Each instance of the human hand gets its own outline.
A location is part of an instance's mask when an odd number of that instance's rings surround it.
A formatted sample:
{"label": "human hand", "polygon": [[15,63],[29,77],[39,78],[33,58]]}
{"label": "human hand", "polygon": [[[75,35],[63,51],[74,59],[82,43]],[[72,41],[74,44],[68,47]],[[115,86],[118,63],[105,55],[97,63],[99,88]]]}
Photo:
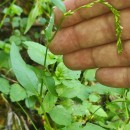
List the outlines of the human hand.
{"label": "human hand", "polygon": [[[117,9],[121,11],[121,24],[123,27],[122,37],[123,45],[123,53],[119,55],[117,52],[116,39],[115,33],[114,18],[112,13],[110,13],[109,9],[103,5],[98,4],[91,8],[87,9],[82,9],[77,12],[71,16],[66,18],[62,25],[62,29],[56,35],[50,46],[50,50],[55,54],[59,54],[63,55],[63,60],[66,66],[71,69],[76,70],[80,70],[94,68],[99,68],[96,73],[96,77],[99,82],[106,85],[116,87],[130,87],[130,0],[106,0]],[[94,0],[67,0],[63,3],[65,3],[67,10],[73,10],[78,7],[93,1]],[[55,19],[56,17],[55,23],[58,25],[61,20],[62,14],[57,8],[55,11]]]}

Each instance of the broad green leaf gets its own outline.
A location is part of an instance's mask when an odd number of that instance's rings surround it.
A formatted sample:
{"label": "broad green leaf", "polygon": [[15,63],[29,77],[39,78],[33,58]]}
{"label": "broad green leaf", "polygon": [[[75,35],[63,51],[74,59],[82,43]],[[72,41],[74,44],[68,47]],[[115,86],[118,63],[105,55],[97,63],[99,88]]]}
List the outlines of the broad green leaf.
{"label": "broad green leaf", "polygon": [[56,69],[56,72],[55,73],[57,78],[60,79],[76,79],[80,78],[81,71],[73,71],[67,68],[63,63],[62,61],[61,63],[59,63]]}
{"label": "broad green leaf", "polygon": [[84,86],[83,91],[87,93],[92,93],[105,94],[119,95],[123,94],[124,90],[124,88],[114,88],[102,85],[103,84],[96,83],[98,84],[94,84],[96,85],[90,87],[90,86],[85,87]]}
{"label": "broad green leaf", "polygon": [[[11,6],[11,12],[12,10],[13,14],[16,14],[20,16],[23,11],[23,10],[20,6],[13,4]],[[10,13],[9,14],[10,16]]]}
{"label": "broad green leaf", "polygon": [[89,95],[89,101],[92,102],[99,102],[100,100],[100,96],[96,94],[93,93]]}
{"label": "broad green leaf", "polygon": [[59,96],[62,97],[73,98],[75,97],[79,94],[80,90],[81,86],[82,88],[82,83],[81,85],[80,81],[76,80],[64,80],[63,79],[62,84],[58,85],[57,90]]}
{"label": "broad green leaf", "polygon": [[27,97],[25,101],[26,106],[29,108],[34,108],[35,105],[37,100],[36,96],[29,96],[31,97]]}
{"label": "broad green leaf", "polygon": [[15,74],[17,79],[24,88],[29,91],[33,93],[34,94],[36,94],[37,93],[38,79],[35,73],[28,67],[27,66],[23,59],[22,58],[19,52],[19,50],[17,46],[13,43],[11,47],[11,51],[10,53],[11,59],[11,63],[14,74]]}
{"label": "broad green leaf", "polygon": [[[46,51],[46,47],[38,43],[29,41],[27,41],[23,43],[28,47],[28,53],[30,58],[34,61],[39,64],[44,65],[45,55]],[[54,64],[57,60],[56,61],[57,57],[57,56],[54,55],[49,51],[48,50],[47,59],[47,65]]]}
{"label": "broad green leaf", "polygon": [[130,123],[126,125],[124,129],[125,130],[130,130]]}
{"label": "broad green leaf", "polygon": [[96,115],[102,117],[108,117],[107,113],[102,109],[103,108],[97,105],[90,105],[92,106],[88,108],[89,110],[90,111]]}
{"label": "broad green leaf", "polygon": [[5,79],[1,78],[0,79],[0,92],[4,93],[5,94],[9,94],[10,88],[9,81]]}
{"label": "broad green leaf", "polygon": [[91,81],[95,81],[95,77],[96,69],[89,69],[91,70],[86,70],[83,75],[85,79]]}
{"label": "broad green leaf", "polygon": [[87,123],[86,126],[81,130],[107,130],[103,128],[102,127],[91,123]]}
{"label": "broad green leaf", "polygon": [[66,8],[62,0],[50,0],[53,2],[51,3],[55,3],[53,4],[57,7],[64,13],[66,12]]}
{"label": "broad green leaf", "polygon": [[114,103],[108,103],[106,107],[108,109],[112,112],[115,113],[117,112],[117,110],[121,109],[119,104],[117,103],[118,104]]}
{"label": "broad green leaf", "polygon": [[77,96],[79,98],[84,101],[84,100],[88,99],[89,95],[89,91],[87,90],[87,86],[84,86],[80,88],[79,93]]}
{"label": "broad green leaf", "polygon": [[9,66],[9,54],[5,53],[4,51],[0,51],[0,68],[7,68],[8,70]]}
{"label": "broad green leaf", "polygon": [[10,95],[11,101],[14,102],[23,100],[27,97],[26,92],[26,90],[18,84],[14,84],[11,86]]}
{"label": "broad green leaf", "polygon": [[71,124],[72,120],[72,118],[70,114],[63,106],[59,105],[57,106],[55,106],[49,113],[52,120],[56,123],[60,125],[67,126]]}
{"label": "broad green leaf", "polygon": [[73,115],[78,116],[82,116],[80,117],[87,115],[85,116],[90,116],[90,113],[88,109],[87,108],[86,104],[82,103],[77,104],[79,103],[75,103],[70,109],[72,110],[69,110]]}
{"label": "broad green leaf", "polygon": [[52,33],[54,22],[54,13],[52,13],[50,19],[49,23],[46,29],[45,30],[45,36],[48,41],[50,41],[52,38]]}
{"label": "broad green leaf", "polygon": [[17,44],[15,45],[20,45],[21,43],[21,37],[20,36],[12,35],[9,39],[10,43],[14,43],[13,42]]}
{"label": "broad green leaf", "polygon": [[130,102],[130,90],[127,94],[127,98]]}
{"label": "broad green leaf", "polygon": [[43,82],[49,91],[49,92],[55,96],[57,96],[56,88],[54,79],[50,76],[46,76],[46,74],[43,78]]}
{"label": "broad green leaf", "polygon": [[78,122],[76,122],[72,124],[67,127],[60,129],[63,130],[82,130],[82,124]]}
{"label": "broad green leaf", "polygon": [[25,35],[34,23],[37,17],[42,14],[42,3],[39,1],[38,0],[35,4],[35,5],[31,11],[29,15],[26,28],[24,33]]}
{"label": "broad green leaf", "polygon": [[49,92],[48,92],[44,98],[43,104],[45,111],[46,112],[50,112],[48,111],[52,110],[53,106],[54,107],[57,100],[57,97],[53,95]]}
{"label": "broad green leaf", "polygon": [[9,8],[5,8],[3,11],[5,14],[11,16],[11,17],[15,15],[15,14],[19,16],[20,16],[23,11],[23,9],[19,6],[15,4],[12,4]]}
{"label": "broad green leaf", "polygon": [[19,27],[20,23],[20,17],[14,17],[12,20],[12,24],[13,28]]}

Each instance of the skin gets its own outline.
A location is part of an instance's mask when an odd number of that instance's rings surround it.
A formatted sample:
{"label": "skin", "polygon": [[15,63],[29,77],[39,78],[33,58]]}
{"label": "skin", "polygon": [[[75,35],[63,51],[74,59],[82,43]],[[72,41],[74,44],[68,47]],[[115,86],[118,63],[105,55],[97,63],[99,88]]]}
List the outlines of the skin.
{"label": "skin", "polygon": [[[59,55],[63,55],[63,60],[65,65],[69,68],[73,70],[81,70],[95,68],[99,68],[96,73],[96,77],[99,82],[105,85],[113,87],[130,87],[130,0],[105,0],[112,4],[116,9],[120,10],[121,18],[121,24],[123,27],[122,37],[123,47],[123,53],[119,55],[117,52],[116,39],[115,32],[114,19],[113,15],[105,5],[98,4],[91,8],[87,9],[82,9],[77,12],[73,15],[66,18],[62,25],[62,27],[53,40],[49,47],[52,53]],[[92,2],[94,0],[65,0],[65,5],[68,10],[73,10],[82,5]],[[62,13],[57,9],[55,9],[55,22],[57,26],[61,22]]]}

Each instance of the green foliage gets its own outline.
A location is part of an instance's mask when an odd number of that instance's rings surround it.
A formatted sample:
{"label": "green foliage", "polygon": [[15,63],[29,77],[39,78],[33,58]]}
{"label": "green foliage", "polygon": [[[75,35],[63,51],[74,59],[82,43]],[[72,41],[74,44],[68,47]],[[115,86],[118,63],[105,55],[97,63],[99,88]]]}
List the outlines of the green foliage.
{"label": "green foliage", "polygon": [[43,10],[42,9],[42,1],[40,0],[38,1],[36,1],[34,6],[31,11],[28,17],[27,25],[26,29],[24,33],[27,33],[28,31],[34,23],[36,19],[39,15],[41,15]]}
{"label": "green foliage", "polygon": [[5,94],[9,94],[10,88],[9,81],[2,78],[0,78],[0,91]]}
{"label": "green foliage", "polygon": [[64,14],[66,12],[66,8],[62,1],[63,0],[51,0],[52,2],[52,4],[53,2],[55,6],[57,6]]}
{"label": "green foliage", "polygon": [[55,74],[57,78],[62,80],[63,79],[78,79],[80,77],[81,71],[73,71],[68,69],[63,63],[62,61],[61,63],[59,63],[56,69],[56,70]]}
{"label": "green foliage", "polygon": [[49,92],[47,92],[46,96],[44,98],[43,104],[46,112],[47,112],[51,111],[53,107],[54,107],[56,103],[58,98]]}
{"label": "green foliage", "polygon": [[55,88],[56,88],[54,79],[51,77],[52,76],[47,74],[43,77],[43,81],[48,90],[52,95],[57,96],[57,93]]}
{"label": "green foliage", "polygon": [[101,130],[106,130],[104,128],[100,127],[97,125],[90,123],[88,123],[84,128],[83,130],[96,130],[94,129]]}
{"label": "green foliage", "polygon": [[14,4],[12,4],[9,8],[5,8],[3,12],[7,15],[14,16],[16,14],[17,15],[21,15],[22,11],[23,12],[22,8]]}
{"label": "green foliage", "polygon": [[[42,124],[42,128],[46,130],[95,130],[93,129],[102,130],[126,130],[130,129],[129,118],[130,106],[129,108],[130,98],[130,93],[129,89],[113,88],[108,87],[100,84],[96,81],[95,77],[96,69],[92,69],[83,71],[73,71],[67,68],[64,64],[61,56],[56,56],[48,50],[48,46],[51,42],[59,30],[62,23],[65,17],[69,15],[73,15],[77,10],[84,8],[90,8],[97,3],[101,3],[108,7],[111,10],[115,17],[116,34],[118,39],[117,41],[118,49],[118,53],[122,52],[121,33],[122,29],[120,25],[120,15],[118,11],[107,2],[103,0],[97,0],[90,3],[82,6],[74,10],[69,10],[67,13],[65,6],[61,0],[41,0],[30,2],[26,1],[27,8],[21,4],[17,1],[13,0],[12,3],[8,3],[3,9],[3,17],[0,23],[0,29],[1,27],[0,33],[4,31],[4,27],[11,29],[8,35],[5,29],[5,36],[0,35],[0,91],[5,98],[10,102],[17,103],[20,107],[27,117],[27,119],[31,120],[28,114],[30,110],[38,113],[39,118],[43,120]],[[54,16],[53,7],[56,6],[61,10],[64,15],[60,25],[57,28],[54,24]],[[40,129],[36,127],[32,120],[30,121],[33,126],[35,130]],[[28,11],[29,7],[31,10]],[[38,124],[40,121],[38,119]]]}
{"label": "green foliage", "polygon": [[[23,88],[18,84],[14,84],[11,86],[10,95],[11,101],[14,102],[23,100],[27,97],[26,90]],[[16,97],[17,97],[17,98],[16,99]]]}
{"label": "green foliage", "polygon": [[38,79],[36,75],[26,64],[23,60],[19,52],[19,50],[17,46],[16,46],[14,42],[11,47],[11,50],[10,55],[12,68],[17,78],[17,79],[24,88],[28,91],[34,93],[32,94],[36,94],[37,92],[38,83]]}
{"label": "green foliage", "polygon": [[67,126],[71,124],[72,118],[70,114],[63,106],[59,105],[57,106],[55,106],[49,113],[53,121],[60,125],[62,125]]}
{"label": "green foliage", "polygon": [[[41,65],[44,65],[45,58],[46,52],[46,47],[38,43],[30,41],[26,41],[23,43],[27,46],[28,50],[28,54],[31,59],[35,62]],[[54,55],[50,52],[48,52],[47,57],[47,64],[46,62],[47,66],[51,64],[54,64],[57,60],[57,56]]]}

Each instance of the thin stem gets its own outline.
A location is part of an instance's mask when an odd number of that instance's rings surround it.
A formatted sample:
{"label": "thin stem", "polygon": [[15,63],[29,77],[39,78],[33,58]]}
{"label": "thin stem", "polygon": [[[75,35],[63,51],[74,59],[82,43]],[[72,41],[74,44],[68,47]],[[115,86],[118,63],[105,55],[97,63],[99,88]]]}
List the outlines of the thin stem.
{"label": "thin stem", "polygon": [[[50,41],[47,42],[46,46],[46,50],[44,60],[44,69],[45,67],[44,71],[45,71],[47,67],[46,66],[47,59],[48,49],[50,44],[59,30],[60,29],[63,22],[65,18],[65,16],[63,16],[59,25],[57,28],[57,29],[52,37]],[[43,85],[43,78],[42,80],[40,94],[42,97]],[[44,72],[43,71],[43,73],[44,73]],[[44,76],[44,75],[43,74],[43,76]]]}
{"label": "thin stem", "polygon": [[0,78],[1,77],[13,83],[18,83],[18,82],[10,78],[6,77],[6,75],[0,74]]}
{"label": "thin stem", "polygon": [[38,101],[39,101],[41,107],[44,114],[46,123],[47,123],[47,128],[48,126],[49,130],[53,130],[51,126],[47,116],[43,105],[41,97],[38,97]]}
{"label": "thin stem", "polygon": [[48,43],[50,44],[56,35],[57,33],[60,29],[65,18],[65,15],[63,15],[61,19],[60,23],[57,28],[57,29],[54,34],[53,37],[52,37],[50,42]]}
{"label": "thin stem", "polygon": [[52,37],[50,41],[47,42],[46,47],[45,57],[44,64],[45,69],[46,67],[47,55],[49,46],[56,35],[57,33],[60,29],[63,22],[65,18],[65,15],[64,15],[61,20],[59,25],[58,25],[57,29]]}
{"label": "thin stem", "polygon": [[4,2],[0,4],[0,6],[2,6],[8,2],[8,0],[4,1]]}
{"label": "thin stem", "polygon": [[[126,102],[124,102],[124,104],[126,112],[126,117],[128,121],[129,118],[129,112],[128,107]],[[124,94],[124,99],[126,100],[127,93],[127,89]]]}
{"label": "thin stem", "polygon": [[22,110],[25,114],[30,120],[35,130],[39,130],[37,128],[30,117],[26,111],[21,105],[21,104],[17,102],[17,103]]}

